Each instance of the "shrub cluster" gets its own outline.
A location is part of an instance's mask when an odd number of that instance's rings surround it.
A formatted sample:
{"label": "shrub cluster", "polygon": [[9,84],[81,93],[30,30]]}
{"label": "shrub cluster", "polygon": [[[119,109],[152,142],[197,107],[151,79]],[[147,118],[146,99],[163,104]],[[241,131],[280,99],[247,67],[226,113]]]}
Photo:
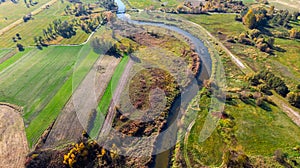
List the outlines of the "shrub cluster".
{"label": "shrub cluster", "polygon": [[289,90],[284,81],[280,78],[276,76],[271,72],[267,70],[263,70],[248,78],[251,85],[256,86],[261,90],[259,91],[265,92],[263,93],[268,93],[270,89],[274,89],[277,93],[284,97],[289,93]]}

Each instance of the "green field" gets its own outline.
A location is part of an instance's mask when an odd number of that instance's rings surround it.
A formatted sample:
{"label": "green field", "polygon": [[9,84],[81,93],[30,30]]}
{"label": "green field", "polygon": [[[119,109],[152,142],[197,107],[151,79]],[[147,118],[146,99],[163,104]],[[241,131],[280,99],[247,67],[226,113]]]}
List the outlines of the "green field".
{"label": "green field", "polygon": [[24,55],[25,55],[30,51],[33,49],[29,48],[22,52],[19,52],[13,55],[14,56],[6,60],[2,63],[0,65],[0,73],[2,73],[1,71],[5,69],[13,64],[18,60]]}
{"label": "green field", "polygon": [[[228,114],[233,117],[233,120],[235,124],[234,130],[236,139],[231,139],[237,144],[227,146],[228,142],[224,141],[224,135],[220,134],[217,128],[208,139],[201,143],[199,141],[199,134],[202,128],[208,112],[206,107],[210,102],[210,98],[204,95],[199,101],[200,107],[196,121],[191,130],[186,144],[184,144],[184,158],[192,165],[196,164],[214,166],[219,166],[222,162],[223,152],[229,149],[242,150],[248,157],[255,158],[258,156],[262,156],[267,160],[272,159],[275,150],[279,149],[288,154],[289,158],[295,158],[300,156],[293,151],[294,147],[300,144],[300,132],[299,127],[292,122],[286,115],[286,114],[277,107],[266,102],[264,104],[266,108],[264,109],[255,105],[253,99],[246,103],[238,99],[234,99],[226,104],[225,111]],[[192,109],[188,112],[197,112]]]}
{"label": "green field", "polygon": [[24,113],[25,123],[29,123],[47,103],[58,89],[62,86],[64,82],[72,72],[74,63],[78,58],[77,54],[80,50],[81,46],[77,47],[49,47],[42,50],[35,49],[25,50],[27,52],[20,52],[10,59],[12,60],[18,57],[22,57],[18,61],[14,60],[15,62],[8,60],[1,65],[0,68],[11,62],[11,64],[1,71],[0,76],[1,80],[0,85],[0,101],[8,102],[22,106],[24,106]]}
{"label": "green field", "polygon": [[[30,146],[36,143],[38,139],[46,128],[52,123],[72,94],[72,88],[76,88],[98,57],[91,49],[89,45],[84,46],[70,47],[49,47],[42,50],[34,49],[27,49],[23,52],[19,52],[14,56],[0,65],[0,78],[4,80],[0,80],[0,101],[12,103],[24,107],[24,111],[23,116],[27,127],[26,130],[27,135]],[[75,70],[77,75],[75,80],[71,76],[74,70],[75,62],[77,66]]]}
{"label": "green field", "polygon": [[[75,62],[74,61],[70,67],[73,71],[69,73],[76,73],[76,76],[70,76],[71,74],[65,80],[60,82],[61,86],[57,92],[54,92],[55,94],[48,103],[30,123],[26,129],[26,133],[30,146],[36,143],[38,139],[42,134],[54,120],[58,115],[65,104],[69,99],[73,92],[71,91],[75,90],[82,80],[90,70],[95,61],[98,59],[99,55],[93,52],[89,46],[90,45],[86,45],[81,48],[78,48],[77,53],[72,56],[81,61],[77,62],[74,68]],[[74,47],[68,47],[69,49],[74,50]]]}
{"label": "green field", "polygon": [[243,32],[247,30],[243,25],[241,22],[236,22],[235,19],[235,15],[227,14],[214,14],[210,15],[179,15],[186,19],[195,23],[199,24],[205,28],[210,32],[214,34],[217,34],[218,31],[220,31],[226,34],[238,35]]}
{"label": "green field", "polygon": [[1,49],[0,52],[0,59],[13,50],[9,49]]}
{"label": "green field", "polygon": [[132,6],[136,8],[142,9],[146,8],[151,7],[151,6],[156,8],[161,7],[161,4],[166,3],[166,7],[178,7],[176,6],[183,3],[183,1],[173,0],[127,0],[130,4]]}
{"label": "green field", "polygon": [[[66,20],[70,20],[75,17],[67,15],[69,16],[64,15],[64,10],[67,5],[71,4],[68,2],[61,3],[61,1],[59,1],[54,4],[48,9],[46,9],[42,12],[35,16],[33,20],[29,20],[28,22],[25,22],[11,29],[7,32],[0,36],[0,47],[7,48],[11,47],[15,47],[17,43],[19,43],[25,46],[27,46],[31,45],[31,46],[35,45],[34,41],[34,37],[38,36],[42,36],[43,38],[43,29],[47,29],[47,28],[51,22],[52,23],[54,20],[59,19],[63,21]],[[60,42],[58,43],[65,44],[79,44],[83,42],[87,39],[89,35],[84,32],[80,29],[76,30],[77,35],[69,39],[64,39]],[[13,42],[12,38],[16,36],[17,33],[19,33],[22,39],[17,41],[18,42]]]}
{"label": "green field", "polygon": [[255,3],[257,1],[253,0],[241,0],[245,3]]}
{"label": "green field", "polygon": [[38,8],[50,1],[48,0],[38,0],[33,2],[38,2],[38,4],[33,6],[30,6],[30,8],[27,8],[24,2],[25,1],[20,1],[16,4],[12,3],[11,1],[7,1],[3,3],[0,4],[0,29],[1,29],[14,22],[19,19]]}

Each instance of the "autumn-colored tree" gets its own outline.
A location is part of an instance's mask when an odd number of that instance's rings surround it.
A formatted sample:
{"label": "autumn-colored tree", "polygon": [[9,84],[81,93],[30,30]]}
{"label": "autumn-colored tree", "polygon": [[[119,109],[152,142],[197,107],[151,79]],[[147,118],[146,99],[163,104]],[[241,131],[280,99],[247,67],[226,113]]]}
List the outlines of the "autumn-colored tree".
{"label": "autumn-colored tree", "polygon": [[252,9],[249,9],[245,16],[243,18],[243,24],[247,26],[247,27],[251,29],[255,28],[256,24],[256,18],[254,13]]}
{"label": "autumn-colored tree", "polygon": [[298,30],[294,28],[289,31],[290,35],[290,38],[294,38],[299,39],[300,37],[300,31],[298,31]]}

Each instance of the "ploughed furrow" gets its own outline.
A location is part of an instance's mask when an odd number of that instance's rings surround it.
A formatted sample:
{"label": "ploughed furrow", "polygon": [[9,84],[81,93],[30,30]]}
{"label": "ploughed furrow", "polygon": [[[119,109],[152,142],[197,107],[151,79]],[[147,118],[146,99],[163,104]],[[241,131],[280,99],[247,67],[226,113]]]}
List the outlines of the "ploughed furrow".
{"label": "ploughed furrow", "polygon": [[0,103],[0,150],[0,167],[8,167],[17,168],[24,167],[25,159],[26,156],[28,151],[28,147],[27,140],[25,134],[25,130],[23,121],[22,117],[18,111],[18,109],[16,109],[12,106],[8,104],[4,104]]}

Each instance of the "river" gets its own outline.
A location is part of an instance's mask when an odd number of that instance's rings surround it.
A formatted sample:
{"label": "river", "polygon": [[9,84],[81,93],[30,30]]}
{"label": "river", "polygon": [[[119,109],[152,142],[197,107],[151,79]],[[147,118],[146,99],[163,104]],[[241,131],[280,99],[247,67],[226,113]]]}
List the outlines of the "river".
{"label": "river", "polygon": [[[175,145],[176,143],[177,137],[176,137],[178,129],[176,122],[181,119],[182,116],[180,112],[182,110],[186,110],[188,106],[192,99],[196,96],[202,85],[202,81],[209,78],[211,74],[212,62],[208,49],[201,40],[194,36],[190,33],[177,27],[172,25],[168,25],[161,23],[141,21],[137,21],[129,19],[125,14],[126,10],[125,4],[120,0],[114,0],[118,7],[117,13],[117,17],[122,20],[131,23],[131,24],[155,26],[171,30],[180,34],[184,36],[189,39],[191,43],[195,46],[195,50],[198,54],[201,60],[201,68],[200,72],[197,76],[187,87],[182,90],[181,94],[172,104],[168,118],[166,127],[163,131],[157,138],[155,146],[154,153],[159,153],[154,156],[154,163],[150,167],[161,168],[165,168],[169,167],[170,156],[173,148],[169,145]],[[164,130],[168,129],[168,131],[164,131]]]}

